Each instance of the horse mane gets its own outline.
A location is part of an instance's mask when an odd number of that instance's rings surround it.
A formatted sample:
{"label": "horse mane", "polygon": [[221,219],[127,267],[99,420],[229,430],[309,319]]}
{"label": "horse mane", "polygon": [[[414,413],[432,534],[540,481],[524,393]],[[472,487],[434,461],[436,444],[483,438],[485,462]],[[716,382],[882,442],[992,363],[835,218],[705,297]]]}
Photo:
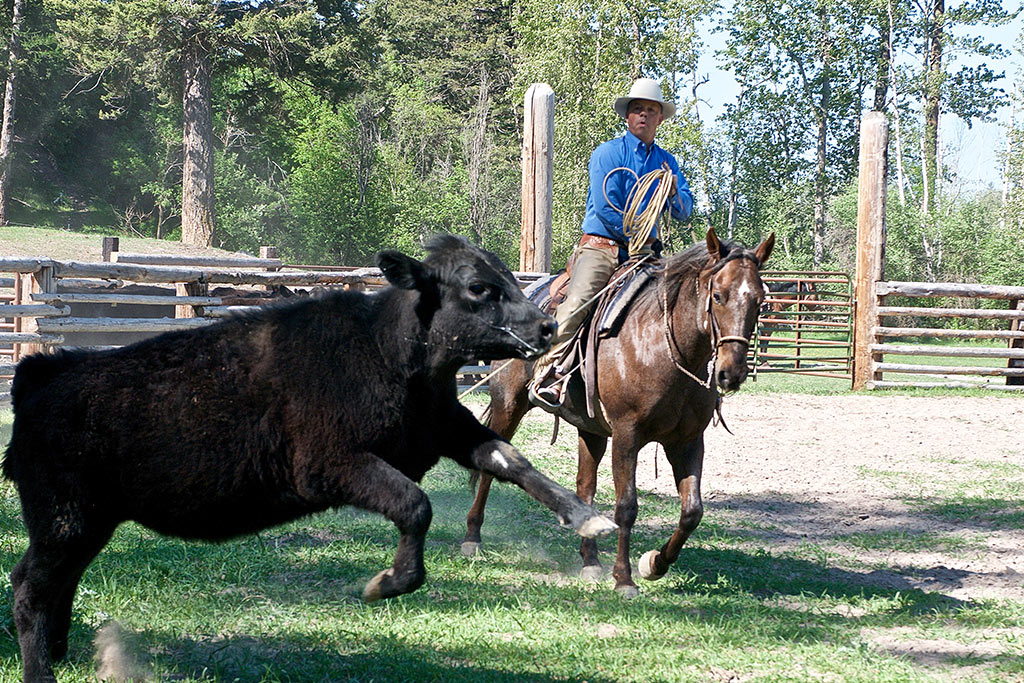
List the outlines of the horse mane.
{"label": "horse mane", "polygon": [[[706,242],[702,240],[693,244],[681,252],[670,256],[664,263],[661,285],[666,288],[666,301],[676,301],[683,286],[692,284],[707,265],[709,257]],[[714,271],[721,269],[728,262],[745,256],[751,258],[760,265],[760,263],[751,250],[747,249],[737,242],[723,239],[720,243],[720,253],[721,257],[714,267]]]}

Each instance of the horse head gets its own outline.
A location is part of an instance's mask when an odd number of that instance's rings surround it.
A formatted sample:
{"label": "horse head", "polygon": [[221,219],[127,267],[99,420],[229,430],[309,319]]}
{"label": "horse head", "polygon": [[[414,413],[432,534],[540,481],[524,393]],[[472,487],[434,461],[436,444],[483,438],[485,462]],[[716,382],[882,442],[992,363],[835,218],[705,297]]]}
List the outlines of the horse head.
{"label": "horse head", "polygon": [[713,228],[709,228],[706,238],[709,259],[696,280],[702,308],[702,327],[710,335],[715,359],[715,382],[723,391],[737,391],[747,376],[747,352],[765,296],[765,287],[758,273],[772,252],[775,239],[774,232],[753,250],[720,241]]}

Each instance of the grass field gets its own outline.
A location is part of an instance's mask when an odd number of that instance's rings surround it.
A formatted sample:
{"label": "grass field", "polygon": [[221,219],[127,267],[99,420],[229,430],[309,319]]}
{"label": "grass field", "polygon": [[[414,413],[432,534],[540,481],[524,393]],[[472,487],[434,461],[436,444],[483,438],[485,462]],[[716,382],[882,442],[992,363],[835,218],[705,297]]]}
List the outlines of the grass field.
{"label": "grass field", "polygon": [[[61,681],[96,680],[95,636],[104,625],[117,621],[122,633],[104,639],[155,680],[192,681],[687,681],[839,681],[1024,680],[1024,605],[1005,600],[959,601],[934,593],[866,588],[842,572],[827,572],[829,556],[810,539],[798,552],[775,552],[772,547],[752,547],[742,531],[713,516],[706,517],[674,569],[660,583],[643,583],[641,596],[629,602],[618,597],[607,582],[592,585],[574,578],[580,566],[573,534],[557,527],[550,514],[513,487],[497,486],[491,496],[483,556],[469,561],[458,550],[470,497],[464,470],[443,464],[424,479],[436,513],[427,546],[428,582],[414,594],[366,606],[359,599],[362,584],[391,561],[397,533],[384,519],[345,508],[218,546],[161,538],[135,525],[125,525],[86,573],[75,605],[70,658],[56,669]],[[10,612],[9,570],[27,545],[15,494],[5,482],[0,493],[0,681],[19,680],[20,662]],[[893,632],[972,645],[977,653],[924,663],[890,654],[871,645],[870,633]],[[550,435],[525,429],[517,441],[544,468],[564,483],[572,481],[571,439],[554,448],[540,446]],[[641,492],[643,519],[672,520],[679,513],[676,499]],[[648,548],[664,539],[672,521],[639,524],[634,534],[635,548]],[[864,547],[907,544],[910,540],[884,534],[850,539]],[[950,490],[946,514],[976,515],[977,510],[959,510],[961,489]],[[949,550],[947,538],[923,536],[912,543]],[[10,413],[0,412],[0,444],[8,440]],[[606,564],[613,544],[604,541]],[[1000,654],[986,657],[985,643]]]}

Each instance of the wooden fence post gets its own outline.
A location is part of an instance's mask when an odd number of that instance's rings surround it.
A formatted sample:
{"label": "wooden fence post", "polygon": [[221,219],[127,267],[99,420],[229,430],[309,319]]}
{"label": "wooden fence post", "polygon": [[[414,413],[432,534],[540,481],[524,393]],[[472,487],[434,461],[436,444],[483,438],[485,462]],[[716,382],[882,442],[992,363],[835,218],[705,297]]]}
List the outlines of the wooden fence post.
{"label": "wooden fence post", "polygon": [[[260,258],[273,259],[278,259],[278,246],[261,246],[259,254]],[[268,292],[274,291],[274,285],[266,285],[262,288]],[[277,267],[272,268],[267,268],[267,272],[275,272],[281,269]]]}
{"label": "wooden fence post", "polygon": [[[208,283],[204,281],[192,281],[194,282],[176,283],[175,286],[177,296],[206,296],[209,290]],[[191,318],[203,316],[203,306],[195,306],[187,304],[183,305],[175,305],[175,318]]]}
{"label": "wooden fence post", "polygon": [[532,84],[524,97],[524,135],[522,161],[522,205],[520,271],[550,272],[551,268],[554,119],[554,92],[548,84]]}
{"label": "wooden fence post", "polygon": [[112,253],[119,251],[119,237],[102,237],[102,262],[110,262],[112,257]]}
{"label": "wooden fence post", "polygon": [[[15,303],[33,304],[32,294],[40,293],[51,294],[56,293],[56,280],[54,276],[54,267],[50,265],[45,265],[38,272],[17,274],[15,283],[16,289]],[[48,345],[31,343],[14,344],[13,359],[15,363],[23,356],[49,350]],[[38,333],[38,324],[35,317],[17,317],[15,321],[15,332]]]}
{"label": "wooden fence post", "polygon": [[876,282],[884,279],[886,227],[885,221],[886,205],[887,122],[884,112],[868,112],[862,116],[860,133],[858,208],[856,274],[853,390],[864,389],[870,381],[880,380],[880,374],[873,371],[873,356],[869,347],[875,340],[874,330],[878,325],[879,298],[874,291]]}
{"label": "wooden fence post", "polygon": [[[1024,349],[1024,339],[1019,338],[1009,339],[1009,348],[1014,349]],[[1024,368],[1024,360],[1010,358],[1007,362],[1007,368]],[[1016,319],[1011,322],[1010,330],[1014,331],[1024,331],[1024,322],[1020,319]],[[1010,308],[1019,311],[1024,311],[1024,299],[1010,301]],[[1007,385],[1024,385],[1024,377],[1007,377],[1006,382]]]}

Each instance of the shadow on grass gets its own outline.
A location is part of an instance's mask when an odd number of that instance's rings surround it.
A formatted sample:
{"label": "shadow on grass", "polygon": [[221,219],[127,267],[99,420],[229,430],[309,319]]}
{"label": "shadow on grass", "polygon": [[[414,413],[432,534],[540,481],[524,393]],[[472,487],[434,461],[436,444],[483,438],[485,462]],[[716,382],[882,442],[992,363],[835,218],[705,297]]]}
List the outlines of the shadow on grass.
{"label": "shadow on grass", "polygon": [[[252,681],[339,681],[380,682],[423,681],[511,683],[522,681],[548,682],[568,680],[524,671],[505,671],[475,664],[468,658],[486,661],[501,661],[499,654],[487,655],[478,640],[466,652],[438,649],[429,650],[404,644],[400,637],[378,636],[362,640],[356,634],[351,643],[352,652],[339,652],[326,645],[313,642],[307,636],[272,637],[237,635],[222,637],[170,638],[158,632],[146,632],[143,636],[164,679],[182,678]],[[586,674],[583,678],[594,683],[610,683],[610,679]]]}

